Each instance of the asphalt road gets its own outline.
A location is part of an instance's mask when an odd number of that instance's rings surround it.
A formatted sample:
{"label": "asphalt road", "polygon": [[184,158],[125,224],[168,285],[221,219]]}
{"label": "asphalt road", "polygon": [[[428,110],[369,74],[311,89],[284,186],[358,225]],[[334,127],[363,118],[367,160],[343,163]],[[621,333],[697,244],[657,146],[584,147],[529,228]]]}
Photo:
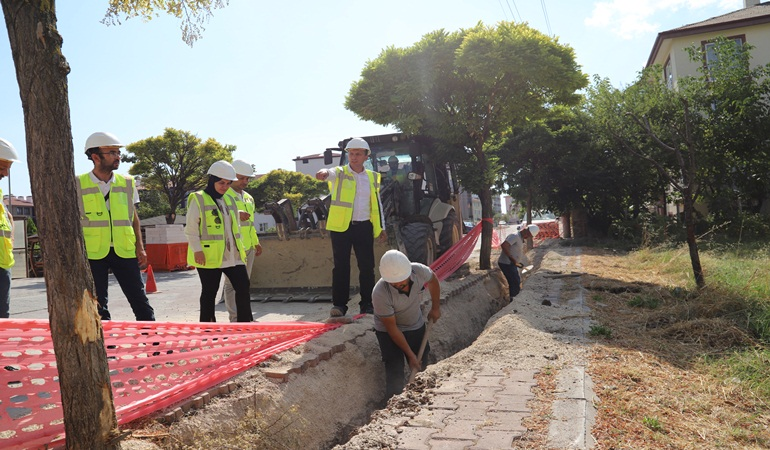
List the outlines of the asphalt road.
{"label": "asphalt road", "polygon": [[[158,292],[147,295],[155,312],[156,321],[168,322],[197,322],[199,317],[200,282],[196,270],[168,272],[154,272]],[[11,319],[48,319],[46,286],[43,278],[19,278],[12,280],[11,287],[10,315]],[[321,321],[327,318],[331,303],[321,302],[317,303],[297,302],[282,303],[278,302],[252,302],[252,309],[254,320],[260,322],[303,321]],[[114,276],[110,275],[109,290],[109,307],[113,320],[134,321],[135,317]],[[216,318],[218,322],[228,322],[228,316],[224,303],[217,303],[216,308]]]}
{"label": "asphalt road", "polygon": [[[156,321],[168,322],[197,322],[199,317],[200,281],[195,270],[162,272],[155,271],[154,275],[158,292],[147,295],[155,312]],[[320,322],[328,318],[331,302],[310,303],[306,302],[251,302],[254,320],[260,322],[304,321]],[[11,284],[10,317],[14,319],[48,319],[46,287],[44,278],[14,278]],[[113,320],[134,321],[135,317],[114,276],[110,275],[109,290],[109,308]],[[228,314],[223,303],[216,304],[216,321],[221,322],[228,322]],[[495,226],[495,230],[504,238],[507,233],[515,230],[514,224],[505,226]],[[349,303],[351,313],[358,313],[358,296],[354,296]],[[480,239],[475,246],[477,251],[480,245]],[[221,285],[217,300],[221,298]]]}

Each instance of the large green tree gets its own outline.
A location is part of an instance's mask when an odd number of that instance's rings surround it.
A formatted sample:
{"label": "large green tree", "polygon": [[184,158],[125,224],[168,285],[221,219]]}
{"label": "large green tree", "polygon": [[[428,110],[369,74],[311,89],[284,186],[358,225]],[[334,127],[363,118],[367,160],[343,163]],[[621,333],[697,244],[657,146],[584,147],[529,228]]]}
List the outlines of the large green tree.
{"label": "large green tree", "polygon": [[555,107],[549,116],[514,128],[513,132],[507,135],[498,149],[502,168],[500,180],[514,198],[526,199],[528,207],[554,211],[564,217],[570,217],[571,210],[580,209],[586,211],[592,233],[606,234],[612,223],[638,216],[650,202],[656,200],[664,189],[654,169],[647,166],[640,167],[638,160],[624,152],[614,152],[595,130],[593,121],[581,107]]}
{"label": "large green tree", "polygon": [[[705,287],[705,277],[700,263],[696,232],[696,202],[706,202],[722,195],[730,197],[733,190],[740,191],[741,180],[750,179],[767,184],[767,127],[770,66],[750,68],[750,47],[721,38],[716,41],[712,63],[702,69],[701,75],[679,78],[674,86],[667,85],[659,66],[651,67],[642,72],[636,82],[624,90],[613,88],[607,80],[599,81],[589,89],[589,109],[594,120],[619,147],[650,164],[678,195],[684,206],[684,221],[694,278],[698,287]],[[703,50],[694,46],[690,51],[693,62],[705,61]],[[760,165],[752,167],[752,161]]]}
{"label": "large green tree", "polygon": [[[480,196],[483,218],[492,218],[492,197],[498,164],[488,147],[489,140],[511,129],[512,125],[541,116],[553,104],[576,104],[580,98],[576,91],[586,86],[587,78],[579,69],[572,49],[524,24],[502,22],[495,26],[486,26],[480,23],[475,27],[454,32],[439,30],[428,34],[409,48],[386,47],[377,58],[368,62],[346,98],[346,107],[361,118],[385,125],[391,125],[403,132],[430,136],[442,151],[440,156],[457,164],[461,183],[468,190]],[[483,226],[480,268],[490,269],[492,224],[486,221]]]}
{"label": "large green tree", "polygon": [[169,209],[165,212],[167,224],[174,224],[177,209],[183,202],[187,193],[204,188],[207,182],[207,170],[212,163],[218,160],[231,160],[236,146],[221,144],[212,138],[203,141],[190,132],[166,128],[163,135],[149,138],[127,145],[127,151],[133,154],[125,158],[128,162],[134,162],[129,171],[130,174],[137,176],[144,188],[164,192]]}
{"label": "large green tree", "polygon": [[[54,0],[0,0],[8,33],[23,110],[26,135],[27,164],[31,186],[37,208],[38,229],[45,262],[45,278],[52,339],[57,363],[65,429],[68,448],[87,449],[119,448],[118,431],[101,324],[96,308],[92,276],[87,261],[78,211],[71,206],[78,204],[77,196],[67,79],[70,67],[62,51],[62,38],[58,31]],[[131,11],[165,10],[186,22],[196,22],[199,13],[205,15],[208,11],[198,8],[183,16],[181,5],[218,5],[217,1],[195,0],[191,2],[170,0],[155,2],[125,1],[110,1],[111,7],[123,5],[114,15],[127,14]]]}

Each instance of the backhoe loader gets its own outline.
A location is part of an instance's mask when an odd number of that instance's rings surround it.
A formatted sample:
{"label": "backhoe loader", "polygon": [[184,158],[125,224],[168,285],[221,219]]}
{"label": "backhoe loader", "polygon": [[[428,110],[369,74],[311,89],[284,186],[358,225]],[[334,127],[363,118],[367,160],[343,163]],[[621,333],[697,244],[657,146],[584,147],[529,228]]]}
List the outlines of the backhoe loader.
{"label": "backhoe loader", "polygon": [[[429,139],[398,133],[364,137],[371,147],[371,154],[364,167],[381,173],[381,198],[388,239],[386,244],[375,240],[375,257],[377,262],[385,251],[394,247],[403,252],[413,261],[429,265],[462,238],[462,225],[459,212],[459,187],[451,164],[433,160]],[[271,214],[276,221],[276,232],[260,234],[263,252],[255,261],[251,276],[251,297],[253,301],[331,301],[331,286],[333,262],[329,233],[325,228],[330,200],[329,195],[309,201],[295,210],[287,199],[265,204],[265,214]],[[347,155],[344,149],[350,138],[339,142],[337,148],[329,148],[324,152],[325,164],[347,165]],[[351,281],[358,280],[357,263],[351,260]],[[338,161],[333,161],[333,151],[341,153]],[[357,293],[357,287],[351,287],[351,296]],[[378,267],[375,274],[379,278]]]}

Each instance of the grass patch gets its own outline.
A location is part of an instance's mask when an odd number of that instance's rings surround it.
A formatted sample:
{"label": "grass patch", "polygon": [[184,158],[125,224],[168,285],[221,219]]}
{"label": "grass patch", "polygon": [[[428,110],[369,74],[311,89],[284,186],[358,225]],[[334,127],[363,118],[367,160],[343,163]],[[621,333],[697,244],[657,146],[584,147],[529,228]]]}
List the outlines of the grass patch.
{"label": "grass patch", "polygon": [[612,330],[604,325],[595,325],[590,326],[589,335],[596,337],[603,337],[608,339],[612,337]]}
{"label": "grass patch", "polygon": [[644,417],[642,421],[643,424],[649,429],[656,432],[659,432],[663,430],[663,428],[658,419],[653,417]]}
{"label": "grass patch", "polygon": [[588,367],[599,400],[597,418],[592,433],[597,440],[597,448],[643,448],[648,449],[701,448],[750,449],[770,448],[770,339],[770,323],[768,246],[710,246],[700,254],[708,287],[699,290],[695,285],[687,247],[646,249],[624,253],[599,248],[585,248],[581,258],[584,288],[602,293],[590,295],[593,320],[602,325],[590,331],[590,335],[601,336],[601,330],[612,330],[613,340],[598,339]]}
{"label": "grass patch", "polygon": [[659,306],[661,302],[659,298],[637,295],[632,298],[627,304],[632,307],[651,309],[655,309]]}

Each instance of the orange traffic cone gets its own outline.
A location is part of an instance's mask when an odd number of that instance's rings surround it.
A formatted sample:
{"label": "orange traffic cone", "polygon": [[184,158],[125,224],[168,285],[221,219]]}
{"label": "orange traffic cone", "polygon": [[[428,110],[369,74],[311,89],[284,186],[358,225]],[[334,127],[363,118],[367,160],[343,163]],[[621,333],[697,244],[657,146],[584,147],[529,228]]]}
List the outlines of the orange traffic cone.
{"label": "orange traffic cone", "polygon": [[157,292],[157,288],[153,272],[151,265],[148,265],[146,271],[147,277],[145,285],[145,290],[147,294],[155,293]]}

